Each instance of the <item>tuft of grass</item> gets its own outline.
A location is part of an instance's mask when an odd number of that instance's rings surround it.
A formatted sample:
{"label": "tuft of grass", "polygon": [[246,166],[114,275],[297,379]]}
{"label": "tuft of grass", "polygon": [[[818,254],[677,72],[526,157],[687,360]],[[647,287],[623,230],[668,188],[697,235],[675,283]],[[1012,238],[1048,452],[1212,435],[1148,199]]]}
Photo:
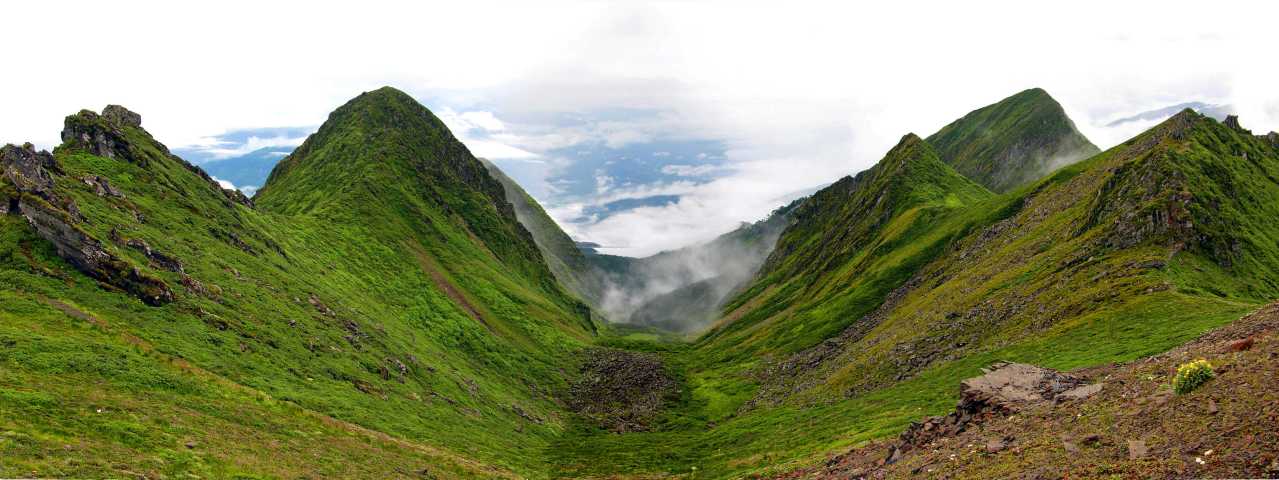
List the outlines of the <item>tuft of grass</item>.
{"label": "tuft of grass", "polygon": [[1206,359],[1199,359],[1178,366],[1177,371],[1172,380],[1172,386],[1175,393],[1180,394],[1186,394],[1198,388],[1210,380],[1214,378],[1215,375],[1212,367]]}

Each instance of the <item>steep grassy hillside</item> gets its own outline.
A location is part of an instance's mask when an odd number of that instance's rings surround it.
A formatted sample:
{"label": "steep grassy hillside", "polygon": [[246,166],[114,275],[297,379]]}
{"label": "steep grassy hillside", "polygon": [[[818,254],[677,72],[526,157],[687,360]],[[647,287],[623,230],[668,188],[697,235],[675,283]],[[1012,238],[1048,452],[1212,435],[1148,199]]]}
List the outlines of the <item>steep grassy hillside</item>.
{"label": "steep grassy hillside", "polygon": [[926,139],[935,148],[942,159],[962,174],[996,192],[1003,193],[1039,179],[1056,169],[1090,157],[1100,151],[1077,130],[1060,105],[1042,89],[1035,88],[1024,91],[993,104],[974,111],[951,123]]}
{"label": "steep grassy hillside", "polygon": [[728,315],[718,328],[702,339],[706,351],[718,356],[731,356],[743,360],[762,352],[791,352],[814,344],[841,331],[847,324],[876,306],[890,291],[902,283],[913,268],[931,259],[954,233],[938,234],[937,224],[953,217],[958,209],[988,199],[992,194],[943,164],[931,147],[912,133],[904,137],[878,164],[854,177],[846,177],[813,195],[791,212],[791,223],[781,236],[753,285],[725,307]]}
{"label": "steep grassy hillside", "polygon": [[528,193],[494,164],[486,159],[480,159],[491,175],[502,184],[506,200],[511,204],[520,223],[530,232],[543,258],[558,281],[568,290],[593,305],[599,305],[604,295],[604,282],[597,267],[589,262],[586,256],[575,243]]}
{"label": "steep grassy hillside", "polygon": [[171,155],[141,127],[141,118],[119,107],[68,116],[63,143],[51,156],[26,147],[4,147],[0,193],[4,198],[0,261],[0,431],[10,432],[0,444],[0,476],[152,476],[369,477],[406,476],[545,476],[544,449],[563,427],[553,393],[566,386],[565,357],[591,339],[593,327],[581,304],[560,289],[504,198],[502,188],[426,109],[398,91],[384,89],[362,95],[337,110],[322,128],[276,169],[256,208],[240,194],[222,191],[198,169]]}
{"label": "steep grassy hillside", "polygon": [[[1255,220],[1275,213],[1273,200],[1279,189],[1271,172],[1279,172],[1275,149],[1257,138],[1188,111],[1136,139],[984,208],[1009,214],[948,246],[945,255],[917,271],[875,311],[854,323],[837,338],[780,364],[764,395],[855,395],[909,378],[929,366],[1001,345],[1069,330],[1090,313],[1105,309],[1123,310],[1171,290],[1204,298],[1200,301],[1252,303],[1278,297],[1279,262],[1272,247],[1277,231]],[[970,227],[953,224],[944,228],[962,232]]]}

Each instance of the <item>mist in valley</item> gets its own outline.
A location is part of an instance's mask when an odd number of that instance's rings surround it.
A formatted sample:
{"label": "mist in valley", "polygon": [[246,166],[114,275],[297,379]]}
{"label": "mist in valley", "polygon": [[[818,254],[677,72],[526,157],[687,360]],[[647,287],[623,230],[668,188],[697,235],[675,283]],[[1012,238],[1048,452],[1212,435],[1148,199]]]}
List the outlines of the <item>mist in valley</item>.
{"label": "mist in valley", "polygon": [[787,223],[787,214],[793,205],[775,210],[767,219],[754,223],[744,223],[738,228],[705,243],[641,258],[634,258],[592,254],[588,258],[602,287],[598,306],[611,322],[645,326],[682,334],[698,333],[711,326],[723,304],[736,292],[751,281],[772,250]]}

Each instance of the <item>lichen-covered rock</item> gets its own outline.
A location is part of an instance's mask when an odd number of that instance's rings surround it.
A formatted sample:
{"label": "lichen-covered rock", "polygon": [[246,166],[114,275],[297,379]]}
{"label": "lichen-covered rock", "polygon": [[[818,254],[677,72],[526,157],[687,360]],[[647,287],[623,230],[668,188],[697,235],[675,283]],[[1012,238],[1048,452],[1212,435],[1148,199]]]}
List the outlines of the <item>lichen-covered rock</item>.
{"label": "lichen-covered rock", "polygon": [[150,305],[157,306],[171,302],[174,298],[171,290],[163,281],[147,275],[125,261],[108,252],[101,243],[78,227],[71,216],[42,200],[25,195],[20,204],[20,211],[40,237],[52,243],[60,256],[81,271],[93,278],[131,293]]}
{"label": "lichen-covered rock", "polygon": [[140,114],[135,113],[119,105],[112,104],[104,108],[102,115],[107,121],[117,125],[131,127],[141,127],[141,118]]}
{"label": "lichen-covered rock", "polygon": [[972,412],[991,411],[1008,414],[1014,412],[1028,405],[1050,401],[1060,394],[1085,384],[1084,380],[1057,371],[1028,364],[1014,363],[999,363],[992,366],[985,375],[965,380],[961,384],[961,397],[958,409]]}
{"label": "lichen-covered rock", "polygon": [[12,145],[7,145],[0,149],[0,170],[17,190],[38,195],[47,200],[51,199],[54,186],[53,173],[61,174],[61,169],[54,157],[46,151],[36,151],[31,144],[27,143],[20,147]]}
{"label": "lichen-covered rock", "polygon": [[148,162],[145,156],[132,154],[129,143],[121,129],[126,124],[109,120],[89,110],[82,110],[76,114],[66,117],[64,121],[64,128],[61,133],[61,138],[65,146],[81,149],[95,155],[135,163],[141,166],[146,166]]}
{"label": "lichen-covered rock", "polygon": [[[163,281],[149,276],[105,249],[102,244],[78,226],[84,219],[74,201],[56,192],[55,176],[64,174],[54,157],[46,151],[36,151],[30,143],[19,147],[8,144],[0,150],[0,173],[12,189],[4,200],[4,214],[21,214],[39,236],[53,244],[60,257],[90,277],[129,292],[151,305],[160,305],[173,301],[173,293]],[[102,187],[114,191],[110,186]]]}
{"label": "lichen-covered rock", "polygon": [[892,463],[901,458],[903,453],[926,445],[939,438],[951,436],[964,432],[970,425],[996,415],[1008,415],[1030,406],[1062,401],[1078,400],[1095,394],[1101,390],[1101,384],[1089,385],[1082,379],[1053,370],[1027,364],[999,362],[984,370],[984,375],[961,381],[961,397],[954,412],[944,416],[930,417],[918,422],[913,422],[900,437],[898,442],[890,451],[887,463]]}
{"label": "lichen-covered rock", "polygon": [[82,177],[82,182],[94,189],[95,193],[101,197],[124,198],[124,194],[119,190],[110,184],[109,180],[104,177],[96,175]]}

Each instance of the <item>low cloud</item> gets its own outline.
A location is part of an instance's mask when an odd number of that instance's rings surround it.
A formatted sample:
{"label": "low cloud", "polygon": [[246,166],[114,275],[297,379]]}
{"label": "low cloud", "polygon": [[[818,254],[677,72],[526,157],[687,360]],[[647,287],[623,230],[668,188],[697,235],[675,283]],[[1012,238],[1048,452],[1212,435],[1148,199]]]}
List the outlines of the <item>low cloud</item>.
{"label": "low cloud", "polygon": [[226,131],[215,135],[201,137],[184,145],[175,145],[174,151],[184,158],[197,164],[224,160],[243,156],[263,150],[273,150],[265,154],[275,156],[283,156],[299,146],[317,127],[270,127],[268,128],[238,129]]}
{"label": "low cloud", "polygon": [[458,112],[448,106],[436,109],[433,113],[444,122],[454,136],[464,143],[475,156],[492,160],[501,159],[512,159],[528,161],[539,161],[539,154],[517,147],[518,135],[501,135],[506,129],[505,123],[490,111],[472,111]]}
{"label": "low cloud", "polygon": [[684,177],[698,177],[726,171],[728,167],[720,165],[668,165],[663,167],[661,171],[666,174]]}

